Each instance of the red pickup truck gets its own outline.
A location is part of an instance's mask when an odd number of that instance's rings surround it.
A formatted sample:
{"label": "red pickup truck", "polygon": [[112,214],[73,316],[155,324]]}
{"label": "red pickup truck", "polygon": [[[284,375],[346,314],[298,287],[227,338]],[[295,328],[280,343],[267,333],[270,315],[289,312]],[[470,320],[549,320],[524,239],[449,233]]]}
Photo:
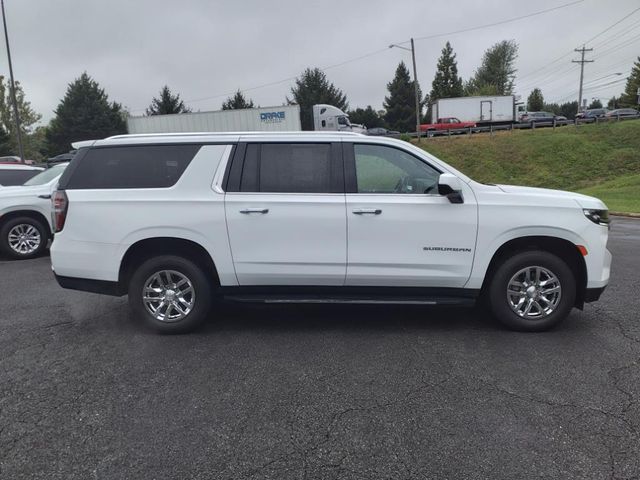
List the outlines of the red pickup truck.
{"label": "red pickup truck", "polygon": [[458,119],[454,117],[446,117],[444,118],[439,118],[437,123],[429,124],[420,124],[420,130],[424,132],[438,130],[461,129],[471,127],[476,127],[476,122],[462,122]]}

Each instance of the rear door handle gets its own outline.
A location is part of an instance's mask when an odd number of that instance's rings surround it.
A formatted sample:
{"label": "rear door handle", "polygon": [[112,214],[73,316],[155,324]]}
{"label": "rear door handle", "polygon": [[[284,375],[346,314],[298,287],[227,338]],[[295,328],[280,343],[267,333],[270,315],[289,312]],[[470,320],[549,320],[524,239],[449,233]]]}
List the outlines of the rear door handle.
{"label": "rear door handle", "polygon": [[366,209],[360,208],[362,209],[357,209],[353,210],[353,213],[359,215],[363,215],[367,214],[374,215],[379,215],[383,212],[382,211],[381,209]]}
{"label": "rear door handle", "polygon": [[240,210],[240,213],[245,214],[257,213],[261,214],[265,214],[269,212],[269,208],[248,208]]}

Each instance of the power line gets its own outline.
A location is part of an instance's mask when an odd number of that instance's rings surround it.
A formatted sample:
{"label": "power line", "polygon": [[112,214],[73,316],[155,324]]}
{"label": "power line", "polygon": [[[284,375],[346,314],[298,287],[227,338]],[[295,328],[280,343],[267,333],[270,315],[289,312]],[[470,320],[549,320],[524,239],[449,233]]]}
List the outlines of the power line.
{"label": "power line", "polygon": [[[462,33],[473,31],[513,22],[561,9],[584,2],[584,0],[576,0],[565,4],[519,16],[492,23],[449,32],[445,32],[437,34],[414,38],[414,40],[423,40]],[[323,71],[361,60],[381,53],[389,49],[385,48],[374,51],[325,67],[319,69]],[[241,92],[246,92],[277,85],[294,80],[298,76],[294,76],[244,89],[240,89]],[[223,97],[231,95],[236,91],[187,100],[184,103],[194,103]],[[403,44],[411,42],[409,41],[395,42],[398,44]],[[144,108],[131,110],[135,112],[144,110]]]}

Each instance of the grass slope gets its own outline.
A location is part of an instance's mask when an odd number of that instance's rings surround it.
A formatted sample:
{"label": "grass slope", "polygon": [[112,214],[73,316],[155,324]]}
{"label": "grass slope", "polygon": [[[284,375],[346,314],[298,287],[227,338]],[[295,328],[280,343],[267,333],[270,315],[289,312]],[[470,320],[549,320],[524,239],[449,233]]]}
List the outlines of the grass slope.
{"label": "grass slope", "polygon": [[480,182],[524,185],[578,191],[601,198],[612,211],[640,213],[640,120],[631,120],[618,123],[561,127],[554,130],[550,128],[497,133],[493,135],[481,134],[434,138],[422,140],[420,146]]}

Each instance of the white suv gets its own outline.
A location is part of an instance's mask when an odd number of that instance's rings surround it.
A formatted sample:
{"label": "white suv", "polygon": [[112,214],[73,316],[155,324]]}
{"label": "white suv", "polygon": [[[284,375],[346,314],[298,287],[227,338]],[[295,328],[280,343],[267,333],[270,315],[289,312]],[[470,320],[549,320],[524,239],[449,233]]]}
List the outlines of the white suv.
{"label": "white suv", "polygon": [[546,330],[567,316],[571,309],[598,299],[608,282],[611,256],[606,248],[609,223],[607,207],[596,198],[560,191],[477,183],[445,163],[404,141],[347,133],[262,133],[132,135],[111,137],[80,149],[61,179],[53,200],[56,232],[50,255],[57,280],[62,287],[115,295],[128,294],[132,309],[161,332],[185,332],[204,322],[216,298],[262,302],[471,304],[484,297],[496,317],[511,328],[530,331]]}

